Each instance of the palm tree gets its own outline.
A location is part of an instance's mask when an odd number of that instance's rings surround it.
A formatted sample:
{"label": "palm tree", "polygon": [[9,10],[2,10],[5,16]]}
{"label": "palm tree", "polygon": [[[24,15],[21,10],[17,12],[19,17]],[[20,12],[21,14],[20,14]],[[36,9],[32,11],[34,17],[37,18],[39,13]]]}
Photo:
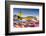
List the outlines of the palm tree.
{"label": "palm tree", "polygon": [[22,20],[23,13],[21,12],[21,8],[20,11],[18,14],[18,15],[20,18],[18,19]]}
{"label": "palm tree", "polygon": [[24,14],[20,11],[18,14],[18,16],[22,17],[23,15]]}

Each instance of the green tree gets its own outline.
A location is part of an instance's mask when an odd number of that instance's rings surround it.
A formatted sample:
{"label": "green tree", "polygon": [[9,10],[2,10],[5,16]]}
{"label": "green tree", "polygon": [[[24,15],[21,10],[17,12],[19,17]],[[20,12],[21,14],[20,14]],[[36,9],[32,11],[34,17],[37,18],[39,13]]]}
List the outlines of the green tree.
{"label": "green tree", "polygon": [[18,19],[22,20],[23,13],[20,11],[18,14],[18,15],[20,18]]}
{"label": "green tree", "polygon": [[24,13],[20,12],[19,11],[18,16],[22,17],[24,15],[22,14]]}

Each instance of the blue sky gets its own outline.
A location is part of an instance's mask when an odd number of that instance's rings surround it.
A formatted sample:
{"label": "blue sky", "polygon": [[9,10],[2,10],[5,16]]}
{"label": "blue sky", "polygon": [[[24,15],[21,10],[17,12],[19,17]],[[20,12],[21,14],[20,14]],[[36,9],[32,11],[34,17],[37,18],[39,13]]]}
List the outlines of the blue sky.
{"label": "blue sky", "polygon": [[21,9],[22,14],[23,12],[23,16],[21,17],[32,16],[39,16],[39,9],[34,9],[30,8],[32,9],[28,9],[22,8],[14,8],[13,11],[14,16],[15,15],[19,15],[17,14],[21,11],[19,10]]}

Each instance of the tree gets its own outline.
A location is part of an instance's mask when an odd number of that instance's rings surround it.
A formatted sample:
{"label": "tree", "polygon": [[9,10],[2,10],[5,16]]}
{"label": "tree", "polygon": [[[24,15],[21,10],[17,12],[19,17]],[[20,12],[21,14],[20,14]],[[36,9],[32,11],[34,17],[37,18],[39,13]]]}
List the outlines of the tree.
{"label": "tree", "polygon": [[20,18],[18,19],[22,20],[23,13],[22,13],[20,9],[20,13],[19,11],[18,15]]}
{"label": "tree", "polygon": [[24,15],[22,14],[24,13],[20,12],[19,11],[18,16],[22,17]]}

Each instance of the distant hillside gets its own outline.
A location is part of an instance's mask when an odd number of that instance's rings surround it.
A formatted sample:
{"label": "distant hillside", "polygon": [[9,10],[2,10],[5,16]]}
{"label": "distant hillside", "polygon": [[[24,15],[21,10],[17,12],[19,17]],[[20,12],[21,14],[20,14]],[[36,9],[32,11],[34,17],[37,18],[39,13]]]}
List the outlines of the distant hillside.
{"label": "distant hillside", "polygon": [[33,16],[21,17],[17,15],[14,15],[15,18],[18,17],[18,19],[22,20],[23,19],[29,20],[33,19],[37,20],[37,17],[35,16]]}

